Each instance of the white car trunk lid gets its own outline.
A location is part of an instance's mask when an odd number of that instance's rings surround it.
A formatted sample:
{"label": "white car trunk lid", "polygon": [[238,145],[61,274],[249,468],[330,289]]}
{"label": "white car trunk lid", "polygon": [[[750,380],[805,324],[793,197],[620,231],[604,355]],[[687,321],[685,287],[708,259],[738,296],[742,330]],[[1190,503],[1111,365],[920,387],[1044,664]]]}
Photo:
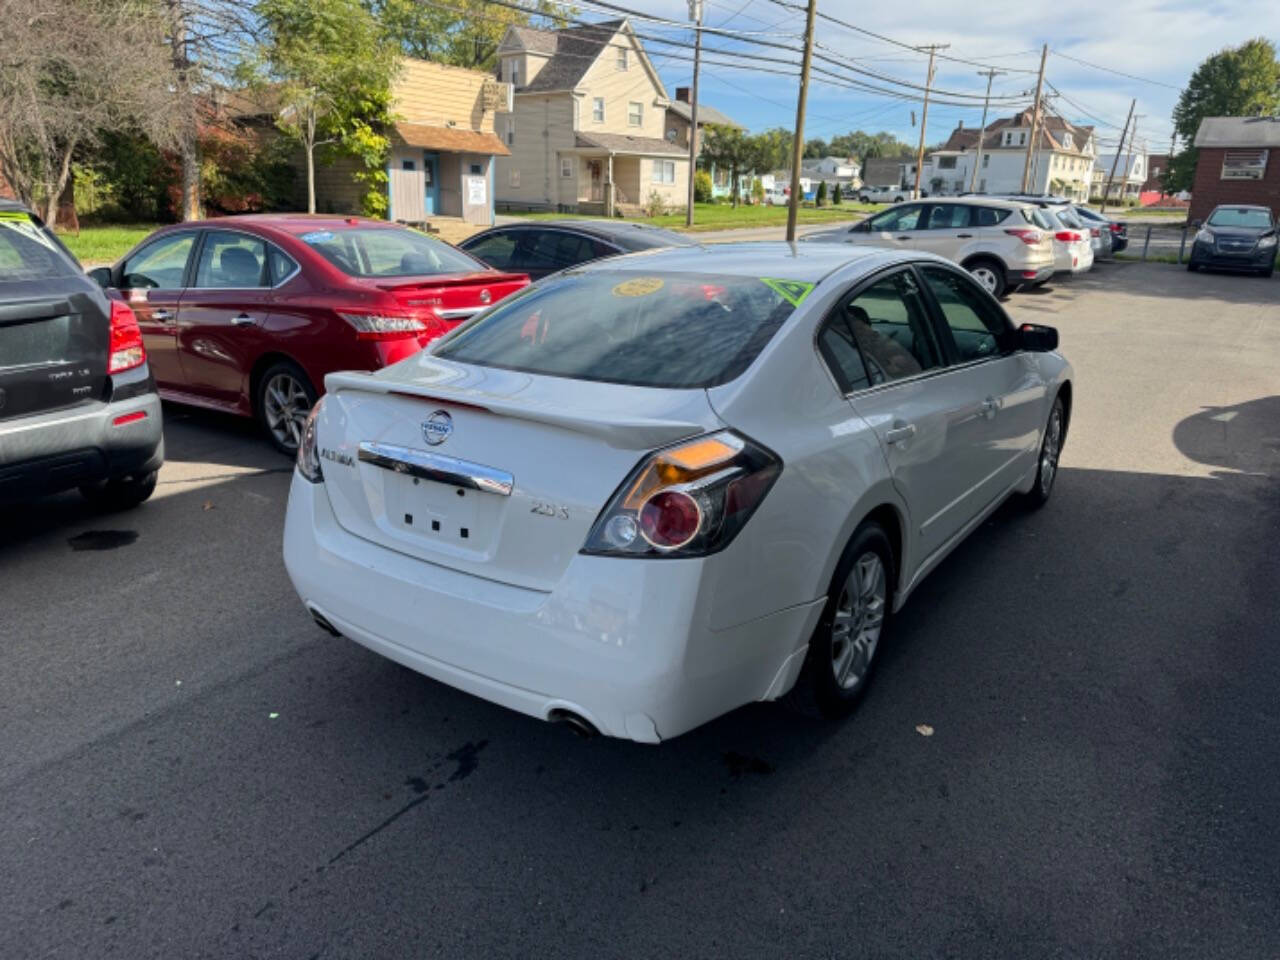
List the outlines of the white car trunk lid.
{"label": "white car trunk lid", "polygon": [[460,364],[423,354],[411,361],[375,374],[332,374],[326,379],[327,397],[318,425],[318,443],[326,489],[337,520],[348,532],[419,559],[478,576],[533,589],[550,590],[584,542],[594,521],[612,493],[648,450],[722,426],[702,390],[665,390],[566,379]]}

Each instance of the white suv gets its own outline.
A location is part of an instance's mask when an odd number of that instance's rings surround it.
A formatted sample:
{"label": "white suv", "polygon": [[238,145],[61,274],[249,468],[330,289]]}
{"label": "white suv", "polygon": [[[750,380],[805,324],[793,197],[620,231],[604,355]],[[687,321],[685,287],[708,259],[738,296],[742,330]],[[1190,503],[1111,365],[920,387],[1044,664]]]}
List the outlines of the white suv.
{"label": "white suv", "polygon": [[975,197],[959,199],[939,198],[901,203],[852,226],[805,235],[806,242],[842,242],[883,246],[930,252],[952,260],[967,269],[989,292],[998,297],[1011,288],[1041,284],[1054,274],[1053,226],[1037,206],[1026,202]]}

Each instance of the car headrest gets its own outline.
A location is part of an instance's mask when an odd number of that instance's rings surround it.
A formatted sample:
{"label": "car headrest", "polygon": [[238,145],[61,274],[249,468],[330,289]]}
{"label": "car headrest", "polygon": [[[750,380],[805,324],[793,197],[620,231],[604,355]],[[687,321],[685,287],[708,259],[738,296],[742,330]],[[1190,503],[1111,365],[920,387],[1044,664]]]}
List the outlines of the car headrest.
{"label": "car headrest", "polygon": [[254,287],[259,284],[261,276],[261,267],[258,260],[251,251],[243,247],[227,247],[220,252],[219,259],[218,274],[225,285],[236,287]]}
{"label": "car headrest", "polygon": [[412,251],[403,254],[400,263],[400,272],[405,275],[426,273],[430,272],[430,264],[426,255],[419,252]]}

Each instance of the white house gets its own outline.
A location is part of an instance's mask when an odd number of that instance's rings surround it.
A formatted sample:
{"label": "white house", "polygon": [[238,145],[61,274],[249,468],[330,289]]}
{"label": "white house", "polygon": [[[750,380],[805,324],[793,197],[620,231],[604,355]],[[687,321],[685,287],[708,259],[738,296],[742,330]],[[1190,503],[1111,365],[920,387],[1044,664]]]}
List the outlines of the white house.
{"label": "white house", "polygon": [[1095,161],[1092,184],[1092,196],[1102,197],[1114,163],[1115,171],[1108,200],[1131,199],[1138,199],[1148,175],[1149,164],[1147,156],[1143,153],[1136,153],[1131,157],[1126,154],[1119,157],[1118,162],[1115,154],[1097,156]]}
{"label": "white house", "polygon": [[[921,188],[933,195],[952,195],[969,190],[972,182],[975,192],[993,194],[1021,192],[1033,113],[1029,108],[1014,116],[998,119],[982,130],[960,126],[951,135],[942,148],[927,155],[921,178]],[[1027,191],[1031,193],[1063,195],[1081,201],[1088,200],[1097,145],[1093,127],[1076,125],[1058,116],[1042,116],[1037,145],[1033,146]],[[977,158],[980,135],[982,140],[982,159]],[[977,165],[977,177],[972,176]]]}

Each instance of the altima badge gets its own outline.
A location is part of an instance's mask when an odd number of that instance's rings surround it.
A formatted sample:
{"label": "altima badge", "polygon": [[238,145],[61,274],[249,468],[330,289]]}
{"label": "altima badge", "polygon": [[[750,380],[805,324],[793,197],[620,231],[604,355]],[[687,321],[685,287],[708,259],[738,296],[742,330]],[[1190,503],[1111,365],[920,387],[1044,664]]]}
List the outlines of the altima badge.
{"label": "altima badge", "polygon": [[422,423],[422,431],[425,442],[429,445],[439,445],[449,438],[453,431],[452,417],[446,410],[436,410],[427,420]]}

